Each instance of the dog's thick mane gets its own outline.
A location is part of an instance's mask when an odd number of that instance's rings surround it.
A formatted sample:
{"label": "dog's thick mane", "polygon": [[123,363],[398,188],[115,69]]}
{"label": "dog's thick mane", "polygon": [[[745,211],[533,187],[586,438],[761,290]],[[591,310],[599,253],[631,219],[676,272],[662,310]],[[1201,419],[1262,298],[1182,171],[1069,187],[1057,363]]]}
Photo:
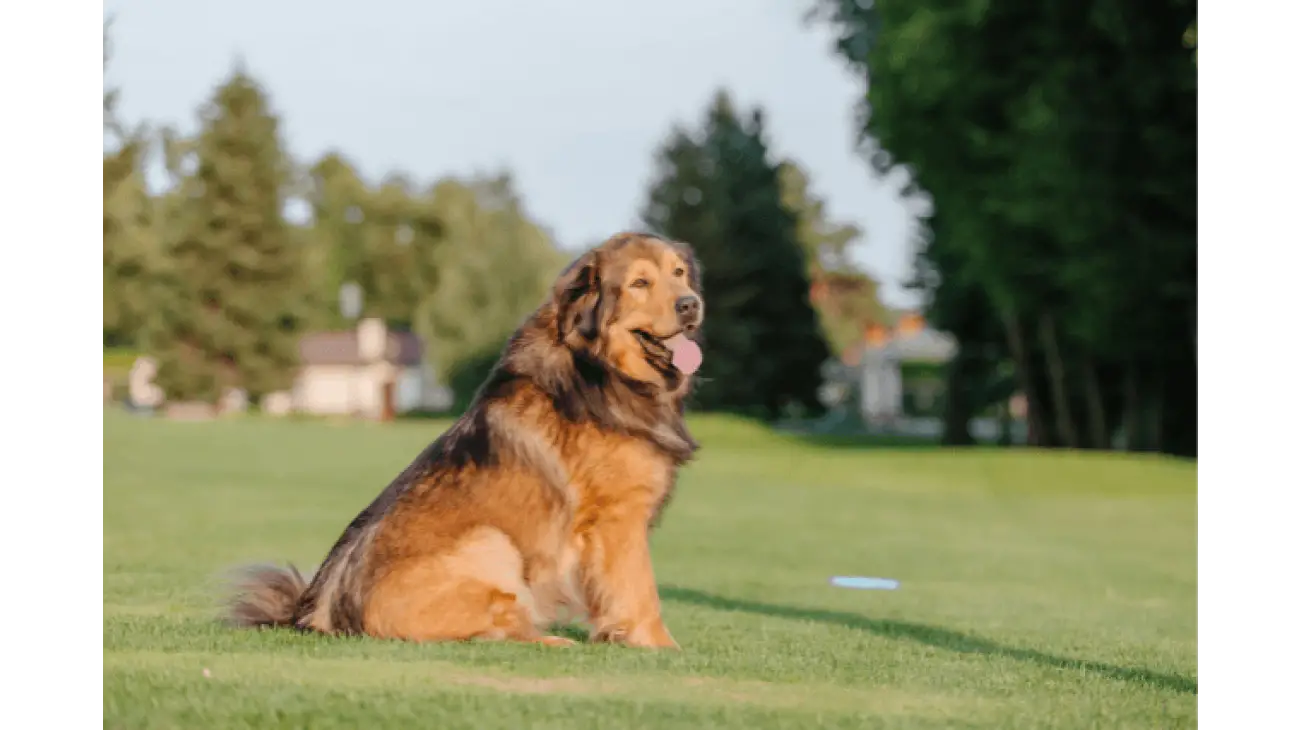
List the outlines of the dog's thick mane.
{"label": "dog's thick mane", "polygon": [[635,380],[592,353],[573,349],[562,343],[555,306],[547,303],[508,342],[501,358],[482,388],[480,396],[489,399],[494,395],[506,395],[511,388],[531,385],[548,396],[557,414],[569,422],[590,424],[606,430],[646,439],[680,464],[690,460],[698,446],[685,427],[684,403],[689,391],[689,381],[674,381],[671,392],[662,385]]}

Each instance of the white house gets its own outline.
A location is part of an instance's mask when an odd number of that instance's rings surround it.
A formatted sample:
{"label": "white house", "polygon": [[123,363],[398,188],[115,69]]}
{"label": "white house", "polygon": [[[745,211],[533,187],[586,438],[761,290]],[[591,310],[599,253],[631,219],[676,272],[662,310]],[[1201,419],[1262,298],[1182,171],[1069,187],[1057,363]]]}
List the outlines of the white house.
{"label": "white house", "polygon": [[872,348],[864,347],[855,373],[858,379],[859,409],[866,422],[890,421],[901,417],[903,398],[902,375],[898,362],[886,346]]}
{"label": "white house", "polygon": [[423,360],[424,347],[419,337],[412,333],[388,331],[382,319],[363,319],[354,331],[321,332],[304,336],[299,343],[300,367],[291,391],[292,409],[300,413],[350,415],[386,420],[397,414],[418,410],[443,411],[453,403],[450,389],[438,382],[432,367]]}
{"label": "white house", "polygon": [[[264,412],[275,416],[296,412],[317,415],[351,415],[382,420],[415,410],[444,411],[453,403],[452,390],[438,382],[432,367],[425,362],[423,342],[413,333],[388,331],[381,319],[364,319],[354,331],[323,332],[304,335],[299,342],[300,366],[290,390],[265,394],[260,405]],[[154,409],[164,405],[163,391],[152,381],[158,369],[152,357],[145,356],[135,360],[128,379],[129,400],[136,408]],[[247,396],[240,390],[228,388],[215,408],[207,406],[208,410],[223,413],[243,411]],[[167,408],[178,407],[182,404],[167,404]]]}
{"label": "white house", "polygon": [[846,355],[847,370],[854,379],[859,400],[858,407],[863,418],[868,424],[889,424],[907,416],[904,407],[905,394],[922,407],[927,408],[939,398],[942,384],[932,379],[904,382],[903,366],[910,363],[944,364],[957,352],[954,338],[929,326],[919,314],[903,315],[893,332],[877,326],[868,329],[861,344]]}

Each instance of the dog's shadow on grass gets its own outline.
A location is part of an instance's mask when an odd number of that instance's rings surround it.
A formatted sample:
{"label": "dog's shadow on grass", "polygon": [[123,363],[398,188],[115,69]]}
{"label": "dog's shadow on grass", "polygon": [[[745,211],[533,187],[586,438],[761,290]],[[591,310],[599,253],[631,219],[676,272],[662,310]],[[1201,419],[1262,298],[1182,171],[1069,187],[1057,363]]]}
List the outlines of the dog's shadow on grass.
{"label": "dog's shadow on grass", "polygon": [[1160,688],[1193,695],[1198,693],[1198,681],[1182,676],[1156,672],[1142,668],[1128,668],[1098,662],[1061,657],[1033,650],[1007,646],[976,636],[927,625],[895,620],[875,619],[852,613],[774,604],[719,596],[694,589],[664,585],[659,593],[664,600],[723,610],[801,620],[810,620],[867,631],[877,635],[908,640],[959,653],[998,656],[1060,669],[1091,672],[1116,680],[1144,683]]}

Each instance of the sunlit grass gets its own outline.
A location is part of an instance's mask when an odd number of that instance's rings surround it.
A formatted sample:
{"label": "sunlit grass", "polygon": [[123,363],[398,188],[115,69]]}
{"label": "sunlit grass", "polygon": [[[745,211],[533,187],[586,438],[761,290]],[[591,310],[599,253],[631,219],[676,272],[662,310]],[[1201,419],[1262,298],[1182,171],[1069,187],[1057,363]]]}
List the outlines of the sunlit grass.
{"label": "sunlit grass", "polygon": [[[111,413],[105,417],[105,726],[112,728],[248,727],[429,728],[809,727],[1172,728],[1196,724],[1196,473],[1194,464],[1116,455],[855,447],[812,442],[733,419],[697,418],[693,428],[705,449],[686,473],[653,547],[668,622],[685,651],[673,655],[586,645],[564,650],[492,644],[427,645],[227,630],[213,620],[214,577],[248,561],[287,560],[313,567],[349,520],[445,423],[429,422],[385,426],[249,419],[208,423],[172,423]],[[880,575],[902,581],[897,592],[854,592],[826,585],[835,574]]]}

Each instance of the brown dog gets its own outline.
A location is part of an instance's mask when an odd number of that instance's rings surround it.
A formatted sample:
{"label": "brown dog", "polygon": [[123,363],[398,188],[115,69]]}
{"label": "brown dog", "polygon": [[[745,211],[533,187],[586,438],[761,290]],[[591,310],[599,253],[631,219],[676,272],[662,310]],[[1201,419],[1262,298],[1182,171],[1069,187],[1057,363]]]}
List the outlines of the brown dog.
{"label": "brown dog", "polygon": [[505,639],[553,644],[572,643],[542,631],[565,616],[589,620],[592,639],[643,647],[677,647],[663,622],[649,548],[649,534],[674,487],[677,471],[698,448],[683,423],[683,403],[700,357],[694,339],[704,318],[698,267],[688,246],[640,234],[619,234],[579,258],[560,277],[550,298],[519,327],[467,412],[427,448],[348,526],[308,585],[296,569],[258,568],[248,573],[229,610],[230,619],[242,626],[287,625],[313,631],[417,640]]}

